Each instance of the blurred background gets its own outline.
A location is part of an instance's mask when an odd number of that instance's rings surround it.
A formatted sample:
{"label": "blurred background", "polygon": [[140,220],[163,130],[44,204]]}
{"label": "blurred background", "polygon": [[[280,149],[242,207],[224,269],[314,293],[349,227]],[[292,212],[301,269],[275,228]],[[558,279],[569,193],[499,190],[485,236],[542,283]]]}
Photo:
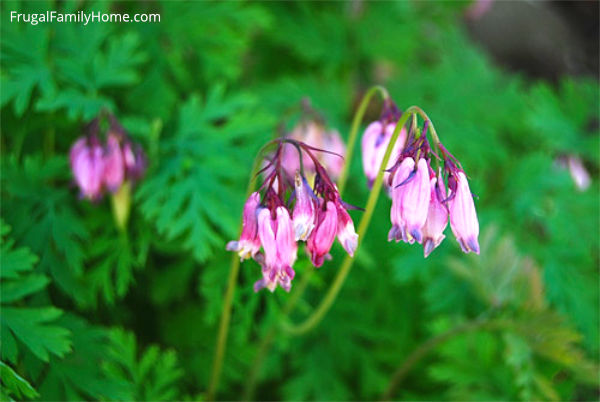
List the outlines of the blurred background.
{"label": "blurred background", "polygon": [[[350,123],[362,96],[371,85],[384,84],[401,110],[416,104],[428,112],[444,144],[460,160],[470,178],[481,226],[481,255],[463,254],[447,228],[447,240],[425,260],[420,247],[387,242],[390,200],[382,196],[354,266],[331,311],[317,328],[297,338],[277,331],[263,360],[256,357],[264,335],[284,320],[300,321],[311,313],[332,282],[344,254],[336,243],[332,259],[314,274],[303,252],[294,269],[307,288],[288,318],[281,313],[291,294],[252,291],[261,269],[252,260],[241,264],[218,399],[308,400],[597,400],[599,396],[599,184],[598,2],[514,2],[482,0],[475,2],[370,2],[357,0],[348,2],[2,2],[1,51],[1,304],[1,399],[76,400],[198,400],[206,397],[231,255],[225,249],[226,242],[237,237],[248,174],[256,151],[282,127],[290,129],[299,116],[288,113],[304,99],[347,141]],[[79,199],[69,166],[69,148],[100,110],[110,110],[146,151],[149,170],[133,190],[131,216],[124,234],[113,223],[109,196],[95,203]],[[48,12],[160,13],[160,23],[41,23],[36,25],[10,22],[10,12]],[[351,161],[351,175],[344,199],[364,207],[368,193],[358,149]],[[373,101],[362,127],[379,117],[381,102]],[[362,212],[351,211],[356,224]]]}

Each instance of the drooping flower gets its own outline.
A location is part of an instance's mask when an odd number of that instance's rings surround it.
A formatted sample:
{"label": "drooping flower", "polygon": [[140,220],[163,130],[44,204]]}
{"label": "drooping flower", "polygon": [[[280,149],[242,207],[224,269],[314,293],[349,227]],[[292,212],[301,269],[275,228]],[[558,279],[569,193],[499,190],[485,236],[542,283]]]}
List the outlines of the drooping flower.
{"label": "drooping flower", "polygon": [[[91,200],[98,200],[103,196],[105,191],[113,192],[113,198],[122,189],[127,188],[126,192],[129,192],[130,183],[141,178],[145,170],[146,164],[143,149],[137,144],[131,144],[125,131],[120,125],[114,116],[110,115],[108,117],[110,124],[104,145],[99,138],[100,132],[100,118],[94,119],[88,126],[86,135],[78,139],[73,145],[70,152],[71,169],[77,184],[81,191],[82,196]],[[128,196],[121,196],[120,200],[127,200]]]}
{"label": "drooping flower", "polygon": [[445,237],[443,233],[448,223],[448,211],[447,207],[444,203],[447,197],[441,173],[438,173],[438,175],[431,178],[431,194],[427,218],[422,230],[423,236],[423,245],[425,258],[440,244]]}
{"label": "drooping flower", "polygon": [[398,191],[401,197],[401,210],[402,220],[405,225],[403,232],[404,241],[412,244],[415,240],[420,244],[422,240],[422,233],[421,229],[424,225],[427,218],[428,209],[431,193],[429,177],[429,168],[425,158],[420,158],[417,165],[416,170],[411,173],[404,183],[399,184]]}
{"label": "drooping flower", "polygon": [[317,215],[317,224],[312,234],[308,239],[307,244],[307,249],[310,254],[312,263],[316,267],[320,267],[323,263],[331,248],[336,236],[338,224],[338,215],[334,201],[328,201],[323,207],[319,208]]}
{"label": "drooping flower", "polygon": [[460,170],[451,174],[448,180],[448,185],[450,193],[448,202],[451,229],[465,254],[472,251],[479,255],[479,246],[478,241],[479,229],[479,225],[472,195],[464,172]]}
{"label": "drooping flower", "polygon": [[[440,142],[437,134],[433,134],[436,153],[431,148],[426,135],[430,122],[426,120],[421,131],[416,125],[414,118],[405,146],[388,171],[390,175],[387,182],[392,200],[390,218],[392,226],[388,234],[388,241],[402,241],[412,244],[416,241],[424,246],[424,256],[427,257],[442,241],[445,237],[443,233],[450,217],[452,229],[463,251],[480,253],[477,239],[479,228],[473,200],[469,190],[465,175],[459,162]],[[436,175],[430,165],[434,158],[437,164],[443,163],[443,176],[441,168]],[[449,193],[446,189],[444,178],[447,177]]]}
{"label": "drooping flower", "polygon": [[132,180],[137,180],[141,179],[145,172],[147,164],[145,153],[139,144],[135,144],[135,145],[128,141],[125,141],[123,148],[124,163],[125,165],[127,179],[128,178]]}
{"label": "drooping flower", "polygon": [[82,197],[92,200],[98,200],[102,195],[102,191],[104,167],[103,149],[95,135],[80,137],[73,145],[70,151],[70,165],[76,182],[81,192]]}
{"label": "drooping flower", "polygon": [[356,249],[358,245],[358,235],[355,230],[353,221],[346,210],[339,204],[340,203],[336,204],[337,214],[337,236],[338,240],[348,254],[353,257]]}
{"label": "drooping flower", "polygon": [[413,157],[408,157],[403,160],[398,168],[394,173],[392,177],[391,193],[392,195],[392,206],[390,212],[390,218],[392,226],[388,234],[388,241],[394,240],[397,242],[402,239],[407,239],[406,233],[406,224],[403,217],[402,210],[402,199],[403,189],[401,189],[402,184],[407,181],[414,170],[415,165]]}
{"label": "drooping flower", "polygon": [[262,208],[258,214],[258,235],[265,251],[264,260],[262,267],[263,278],[257,282],[254,287],[256,291],[264,287],[273,292],[278,284],[288,292],[291,286],[291,281],[295,275],[292,267],[296,259],[297,253],[297,247],[294,236],[291,219],[287,210],[283,207],[277,207],[276,212],[276,219],[272,219],[271,212],[266,208]]}
{"label": "drooping flower", "polygon": [[[294,274],[293,265],[297,256],[297,241],[306,241],[306,248],[314,265],[319,268],[327,257],[336,236],[346,251],[352,256],[358,244],[358,236],[355,232],[352,220],[346,209],[352,207],[342,201],[336,186],[323,165],[313,153],[321,151],[302,142],[286,138],[276,141],[277,147],[274,153],[266,157],[261,170],[264,181],[257,192],[247,201],[244,211],[244,223],[240,240],[228,242],[227,250],[239,252],[241,257],[251,257],[261,265],[262,277],[254,286],[255,290],[266,288],[272,291],[278,286],[289,291]],[[282,165],[289,161],[284,151],[289,144],[296,153],[296,158],[308,158],[314,166],[314,183],[312,188],[300,170],[294,173],[293,185]],[[256,218],[256,236],[251,228],[252,217]]]}
{"label": "drooping flower", "polygon": [[299,172],[296,172],[295,181],[295,196],[296,200],[293,212],[293,223],[295,236],[295,240],[300,240],[305,241],[307,240],[315,225],[316,214],[315,213],[315,202],[316,198],[313,194],[305,178],[303,178]]}
{"label": "drooping flower", "polygon": [[110,132],[107,137],[107,144],[105,149],[104,162],[103,182],[107,189],[112,192],[116,192],[121,186],[125,178],[125,164],[119,138],[116,133]]}
{"label": "drooping flower", "polygon": [[259,251],[261,243],[258,236],[257,223],[257,212],[260,202],[260,194],[257,192],[253,192],[244,205],[242,231],[239,241],[230,241],[226,247],[227,250],[237,252],[242,260],[252,257]]}

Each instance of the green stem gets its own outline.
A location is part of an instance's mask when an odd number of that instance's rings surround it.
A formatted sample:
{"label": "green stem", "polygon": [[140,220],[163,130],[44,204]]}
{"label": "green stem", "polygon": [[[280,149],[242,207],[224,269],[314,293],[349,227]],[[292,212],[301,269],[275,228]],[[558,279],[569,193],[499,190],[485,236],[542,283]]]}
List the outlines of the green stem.
{"label": "green stem", "polygon": [[412,106],[412,107],[408,109],[410,110],[416,114],[420,115],[424,120],[428,120],[429,122],[429,131],[432,137],[433,142],[435,147],[437,148],[441,142],[438,136],[434,126],[430,118],[429,117],[420,107],[416,106]]}
{"label": "green stem", "polygon": [[[300,335],[309,331],[317,325],[318,325],[333,304],[354,262],[353,258],[347,255],[343,262],[341,267],[326,295],[319,305],[307,319],[298,325],[289,324],[284,322],[283,329],[287,332],[293,335]],[[358,251],[368,229],[382,187],[385,168],[388,164],[393,148],[402,128],[405,124],[412,113],[415,113],[415,107],[410,107],[402,116],[396,125],[394,132],[386,149],[378,174],[374,183],[367,202],[364,214],[358,228],[358,244],[356,252]]]}
{"label": "green stem", "polygon": [[[240,259],[238,255],[234,254],[231,260],[230,270],[228,280],[220,321],[210,381],[205,400],[210,401],[214,399],[220,378],[225,351],[230,320],[231,318],[231,308],[240,267]],[[254,188],[255,176],[259,168],[264,153],[268,147],[272,146],[275,142],[271,141],[260,149],[254,162],[248,184],[245,199],[249,197]],[[239,232],[241,232],[241,226]]]}
{"label": "green stem", "polygon": [[[277,332],[279,327],[271,324],[266,334],[262,339],[258,349],[257,355],[253,361],[244,390],[242,400],[247,401],[252,400],[257,383],[261,368]],[[298,301],[299,301],[307,286],[310,278],[314,272],[314,268],[310,268],[305,271],[299,284],[296,288],[296,290],[288,300],[282,311],[282,316],[285,317],[292,311]]]}
{"label": "green stem", "polygon": [[385,88],[381,86],[372,86],[364,96],[354,116],[348,141],[348,146],[346,152],[344,166],[337,183],[340,194],[344,191],[353,154],[356,145],[359,127],[372,97],[376,92],[379,92],[384,100],[389,98],[389,94]]}
{"label": "green stem", "polygon": [[502,319],[494,320],[485,317],[481,317],[473,321],[467,322],[450,329],[443,333],[433,337],[424,342],[407,357],[400,365],[394,373],[386,391],[380,400],[391,400],[397,387],[399,386],[407,374],[414,366],[419,361],[430,352],[438,346],[444,343],[454,337],[461,334],[476,331],[480,329],[494,330],[503,329],[511,325]]}

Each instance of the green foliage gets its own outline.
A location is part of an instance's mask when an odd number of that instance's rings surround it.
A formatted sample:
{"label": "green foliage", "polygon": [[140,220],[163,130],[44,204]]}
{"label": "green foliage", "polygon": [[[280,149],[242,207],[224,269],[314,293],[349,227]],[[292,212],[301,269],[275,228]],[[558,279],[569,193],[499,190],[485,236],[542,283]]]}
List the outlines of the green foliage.
{"label": "green foliage", "polygon": [[121,330],[114,330],[110,332],[111,343],[108,354],[109,359],[103,367],[110,377],[132,385],[128,399],[154,401],[173,400],[179,395],[176,385],[177,380],[184,374],[177,366],[177,358],[174,351],[161,352],[158,346],[151,346],[138,357],[135,335]]}
{"label": "green foliage", "polygon": [[156,225],[157,231],[169,241],[179,241],[184,249],[192,251],[194,257],[201,262],[209,257],[215,247],[221,248],[226,238],[235,236],[241,203],[239,199],[248,171],[236,168],[237,164],[243,161],[248,165],[253,162],[242,149],[252,134],[267,130],[270,119],[268,115],[257,113],[255,99],[243,94],[230,98],[224,98],[224,88],[218,85],[210,91],[204,101],[193,95],[181,108],[178,127],[175,136],[162,142],[161,166],[154,176],[145,181],[137,194],[145,218]]}
{"label": "green foliage", "polygon": [[[0,206],[1,400],[200,400],[205,397],[231,258],[224,244],[237,237],[250,167],[258,149],[283,127],[290,129],[298,119],[300,102],[306,98],[321,117],[345,136],[363,92],[372,84],[383,84],[401,109],[418,104],[430,115],[444,144],[460,160],[470,178],[482,228],[480,256],[461,254],[449,228],[444,242],[424,261],[421,247],[387,243],[390,202],[382,195],[352,270],[331,311],[317,328],[299,338],[278,333],[257,374],[257,400],[370,400],[380,398],[400,364],[429,339],[445,338],[411,367],[393,397],[410,400],[562,400],[597,398],[600,320],[598,202],[599,93],[596,78],[564,77],[555,83],[531,80],[499,69],[469,37],[462,23],[463,2],[307,2],[285,3],[210,2],[1,2],[0,79],[2,134],[0,152]],[[79,199],[69,168],[68,151],[87,123],[103,109],[111,110],[148,156],[148,172],[133,188],[131,216],[124,232],[115,227],[109,196],[95,203]],[[253,293],[252,285],[260,276],[260,266],[250,260],[241,265],[218,398],[240,399],[263,336],[283,319],[281,311],[291,296],[282,291]],[[300,249],[293,290],[307,277],[307,289],[288,319],[298,322],[313,311],[336,275],[343,253],[336,244],[331,261],[314,271]],[[9,22],[10,12],[47,12],[160,13],[161,23],[41,23],[37,25]],[[344,200],[363,207],[368,196],[357,146]],[[593,181],[589,189],[580,192],[556,158],[570,155],[580,156]],[[379,117],[377,100],[368,110],[366,121]],[[350,212],[357,225],[363,213]]]}

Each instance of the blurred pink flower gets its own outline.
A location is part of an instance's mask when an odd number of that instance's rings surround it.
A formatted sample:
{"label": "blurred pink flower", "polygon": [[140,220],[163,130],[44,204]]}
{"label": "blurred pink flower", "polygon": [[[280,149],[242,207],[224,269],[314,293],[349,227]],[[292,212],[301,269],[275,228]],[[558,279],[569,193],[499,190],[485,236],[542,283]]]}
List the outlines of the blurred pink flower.
{"label": "blurred pink flower", "polygon": [[95,136],[78,138],[71,148],[70,153],[70,164],[74,177],[83,197],[92,200],[98,200],[102,195],[102,190],[104,167],[103,149]]}
{"label": "blurred pink flower", "polygon": [[[363,168],[368,181],[369,188],[371,187],[379,171],[387,148],[396,126],[395,123],[384,124],[380,121],[376,121],[369,124],[364,133],[362,139],[362,156]],[[383,169],[387,170],[391,168],[400,155],[406,141],[406,137],[407,133],[405,128],[402,128],[398,138],[394,146],[389,160],[387,166]],[[389,172],[384,172],[384,183],[388,184],[389,176]]]}

